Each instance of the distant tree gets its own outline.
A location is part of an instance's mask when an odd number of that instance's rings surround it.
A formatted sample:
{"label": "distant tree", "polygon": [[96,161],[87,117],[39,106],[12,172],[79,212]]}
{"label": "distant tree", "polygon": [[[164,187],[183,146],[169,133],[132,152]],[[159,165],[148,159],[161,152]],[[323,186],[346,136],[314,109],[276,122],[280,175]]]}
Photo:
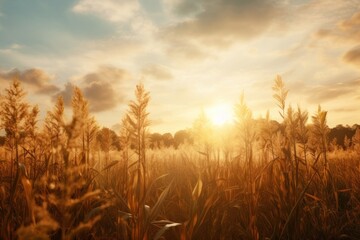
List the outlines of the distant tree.
{"label": "distant tree", "polygon": [[169,147],[174,145],[174,139],[171,133],[166,133],[161,136],[162,138],[162,142],[163,142],[165,147]]}
{"label": "distant tree", "polygon": [[106,153],[111,151],[112,150],[119,150],[120,148],[119,142],[119,138],[114,131],[106,127],[103,127],[102,129],[97,132],[97,141],[99,142],[101,150]]}
{"label": "distant tree", "polygon": [[354,150],[360,153],[360,128],[357,128],[355,133],[353,137],[352,138],[352,142],[354,146]]}
{"label": "distant tree", "polygon": [[191,143],[189,144],[193,143],[193,140],[189,131],[185,130],[178,130],[174,135],[174,144],[175,148],[178,148],[180,144]]}
{"label": "distant tree", "polygon": [[152,149],[160,148],[163,143],[162,142],[163,138],[162,140],[162,135],[159,133],[153,133],[149,135],[150,143],[149,147]]}
{"label": "distant tree", "polygon": [[[191,142],[191,135],[188,131],[184,130],[179,130],[174,136],[170,133],[166,133],[162,134],[158,133],[153,133],[149,135],[150,143],[149,147],[153,149],[155,148],[170,147],[172,146],[176,148],[181,144],[185,143],[186,142]],[[177,136],[177,138],[175,141],[175,136]]]}
{"label": "distant tree", "polygon": [[[334,139],[336,139],[338,145],[345,149],[349,147],[348,143],[350,144],[351,141],[350,141],[353,136],[354,136],[356,129],[356,125],[352,126],[354,127],[344,126],[340,124],[333,128],[329,130],[328,137],[330,142]],[[348,142],[345,142],[345,139],[346,137]]]}
{"label": "distant tree", "polygon": [[98,142],[99,140],[101,150],[106,153],[108,153],[111,149],[112,143],[112,139],[110,130],[111,129],[103,127],[98,133],[97,138]]}
{"label": "distant tree", "polygon": [[7,144],[11,151],[11,155],[15,150],[15,158],[11,157],[11,178],[13,175],[13,167],[15,163],[16,168],[18,168],[19,156],[19,146],[24,137],[22,134],[25,130],[25,123],[29,108],[29,105],[25,102],[24,98],[26,94],[22,88],[20,82],[16,79],[10,84],[9,88],[5,88],[5,94],[1,103],[0,114],[1,123],[4,130],[5,128]]}

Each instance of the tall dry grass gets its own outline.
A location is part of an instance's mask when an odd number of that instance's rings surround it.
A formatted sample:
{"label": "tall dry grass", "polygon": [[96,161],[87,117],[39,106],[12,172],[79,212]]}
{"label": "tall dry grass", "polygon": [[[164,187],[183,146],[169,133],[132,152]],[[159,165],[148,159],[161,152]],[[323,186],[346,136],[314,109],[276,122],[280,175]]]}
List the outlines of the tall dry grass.
{"label": "tall dry grass", "polygon": [[[5,93],[1,107],[1,125],[7,134],[6,146],[2,147],[0,166],[0,217],[0,239],[264,239],[360,239],[360,129],[356,133],[348,150],[337,148],[329,149],[328,139],[327,112],[320,108],[311,118],[312,122],[308,122],[308,113],[299,107],[295,109],[285,103],[288,91],[281,77],[277,76],[274,83],[274,96],[283,122],[272,121],[268,113],[265,119],[254,119],[243,95],[235,106],[236,125],[214,129],[204,114],[195,122],[192,130],[194,142],[172,148],[148,149],[149,141],[148,137],[150,95],[142,85],[137,86],[134,100],[129,105],[129,111],[123,119],[119,140],[122,148],[120,152],[113,149],[109,131],[99,131],[96,122],[87,109],[87,103],[80,90],[76,88],[73,100],[74,112],[70,122],[65,121],[63,99],[58,99],[53,110],[48,112],[43,129],[37,125],[38,108],[31,108],[26,102],[19,82],[14,82]],[[24,110],[21,117],[6,109],[17,107]],[[16,92],[20,93],[21,98],[16,99]]]}

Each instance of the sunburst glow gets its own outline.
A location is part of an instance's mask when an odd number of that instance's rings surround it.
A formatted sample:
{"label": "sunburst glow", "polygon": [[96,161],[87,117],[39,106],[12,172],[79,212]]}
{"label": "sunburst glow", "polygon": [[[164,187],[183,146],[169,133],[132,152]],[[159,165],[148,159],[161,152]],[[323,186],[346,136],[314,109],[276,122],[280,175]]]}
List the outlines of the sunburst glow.
{"label": "sunburst glow", "polygon": [[209,107],[206,111],[206,113],[209,118],[214,125],[220,126],[231,122],[233,118],[233,110],[231,105],[224,103],[223,104],[219,104]]}

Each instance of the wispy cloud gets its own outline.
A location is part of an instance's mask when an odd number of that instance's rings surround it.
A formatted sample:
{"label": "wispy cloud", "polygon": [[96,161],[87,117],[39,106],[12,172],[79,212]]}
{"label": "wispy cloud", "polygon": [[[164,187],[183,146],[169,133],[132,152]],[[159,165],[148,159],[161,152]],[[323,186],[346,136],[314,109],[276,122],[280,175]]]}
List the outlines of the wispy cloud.
{"label": "wispy cloud", "polygon": [[166,67],[159,65],[152,64],[142,69],[141,73],[145,76],[151,77],[152,79],[159,80],[169,80],[173,79],[173,76],[169,69],[166,68]]}
{"label": "wispy cloud", "polygon": [[306,98],[309,104],[322,104],[326,102],[333,101],[337,101],[345,96],[347,97],[351,96],[355,96],[360,93],[360,79],[355,79],[343,81],[339,80],[335,82],[331,81],[327,81],[320,84],[311,84],[304,82],[295,82],[290,84],[290,94],[294,94],[307,95]]}
{"label": "wispy cloud", "polygon": [[33,93],[44,94],[52,94],[58,91],[60,89],[59,88],[51,82],[55,79],[43,70],[33,68],[35,69],[29,69],[22,71],[15,69],[12,70],[7,72],[0,72],[0,80],[7,81],[11,80],[16,79],[25,84],[29,87],[35,92]]}
{"label": "wispy cloud", "polygon": [[360,41],[360,10],[359,12],[355,12],[350,18],[343,19],[336,24],[336,25],[324,28],[319,29],[318,33],[317,31],[317,36],[320,38],[331,38],[334,40],[351,43],[356,43]]}
{"label": "wispy cloud", "polygon": [[136,13],[140,10],[140,3],[136,0],[80,0],[73,8],[74,12],[85,14],[94,14],[106,20],[113,22],[126,22],[133,18]]}
{"label": "wispy cloud", "polygon": [[328,40],[334,41],[345,46],[350,49],[346,51],[343,55],[343,60],[347,63],[358,65],[360,65],[360,47],[358,44],[360,40],[360,10],[353,13],[350,17],[348,16],[344,19],[340,20],[336,25],[330,27],[324,28],[319,29],[315,36],[319,39],[322,40],[330,39]]}
{"label": "wispy cloud", "polygon": [[58,96],[62,96],[64,103],[65,106],[71,106],[71,101],[74,88],[74,85],[72,83],[68,82],[64,85],[64,88],[52,97],[52,101],[55,102],[58,97]]}
{"label": "wispy cloud", "polygon": [[[124,102],[126,94],[125,92],[118,89],[119,84],[123,84],[131,78],[131,75],[126,70],[108,66],[101,67],[95,72],[90,73],[80,78],[76,81],[76,85],[80,87],[84,95],[89,102],[90,107],[90,111],[95,112],[100,112],[112,109],[116,107],[120,103]],[[69,82],[65,84],[64,89],[59,92],[53,96],[53,102],[60,95],[63,97],[65,106],[70,106],[74,84],[73,82]]]}
{"label": "wispy cloud", "polygon": [[[191,14],[194,9],[201,9],[194,17],[180,22],[168,28],[165,32],[166,37],[170,39],[180,39],[194,41],[213,46],[222,47],[229,45],[236,41],[243,40],[248,40],[261,34],[268,29],[281,12],[281,5],[267,0],[242,1],[232,0],[217,1],[215,0],[198,0],[194,1],[175,1],[173,9],[180,14]],[[193,6],[199,6],[196,8]]]}
{"label": "wispy cloud", "polygon": [[156,27],[149,18],[144,11],[142,6],[138,0],[81,0],[76,4],[74,5],[72,9],[74,13],[85,14],[91,14],[117,25],[117,31],[125,35],[138,36],[149,36],[153,34],[157,29]]}
{"label": "wispy cloud", "polygon": [[112,67],[102,67],[96,72],[88,74],[83,77],[83,88],[84,94],[87,98],[91,105],[90,110],[94,112],[98,112],[108,110],[116,107],[120,103],[124,101],[126,94],[120,89],[116,89],[118,83],[122,83],[129,80],[131,76],[128,72],[123,69],[120,69]]}
{"label": "wispy cloud", "polygon": [[23,47],[23,46],[19,44],[15,43],[13,43],[10,47],[10,49],[15,49],[13,50],[18,49],[24,48]]}
{"label": "wispy cloud", "polygon": [[358,66],[360,66],[360,45],[348,51],[344,56],[345,57],[343,57],[346,62],[354,64]]}

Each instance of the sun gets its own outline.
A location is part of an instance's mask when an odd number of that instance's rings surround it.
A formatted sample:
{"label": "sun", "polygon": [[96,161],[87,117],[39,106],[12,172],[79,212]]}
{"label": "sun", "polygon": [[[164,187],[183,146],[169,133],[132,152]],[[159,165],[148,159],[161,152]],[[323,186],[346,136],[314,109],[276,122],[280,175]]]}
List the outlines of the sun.
{"label": "sun", "polygon": [[214,125],[221,126],[228,123],[232,122],[233,118],[233,110],[231,106],[231,105],[223,103],[222,104],[218,104],[210,107],[205,110],[206,114]]}

